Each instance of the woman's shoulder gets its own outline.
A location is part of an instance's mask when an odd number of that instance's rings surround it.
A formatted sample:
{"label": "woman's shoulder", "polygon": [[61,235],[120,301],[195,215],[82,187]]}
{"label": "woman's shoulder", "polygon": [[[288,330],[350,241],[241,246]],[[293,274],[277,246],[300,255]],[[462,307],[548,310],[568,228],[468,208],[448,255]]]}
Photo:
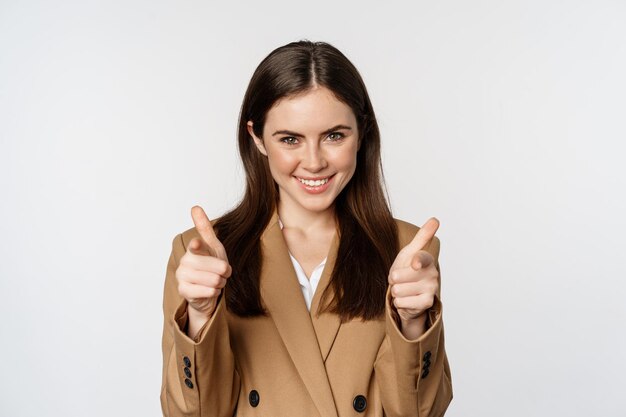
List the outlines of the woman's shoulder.
{"label": "woman's shoulder", "polygon": [[419,230],[420,228],[416,225],[412,223],[402,219],[394,218],[398,232],[398,237],[402,247],[412,240],[412,239]]}
{"label": "woman's shoulder", "polygon": [[394,220],[398,228],[399,232],[417,232],[420,228],[414,224],[404,220],[396,218],[394,218]]}

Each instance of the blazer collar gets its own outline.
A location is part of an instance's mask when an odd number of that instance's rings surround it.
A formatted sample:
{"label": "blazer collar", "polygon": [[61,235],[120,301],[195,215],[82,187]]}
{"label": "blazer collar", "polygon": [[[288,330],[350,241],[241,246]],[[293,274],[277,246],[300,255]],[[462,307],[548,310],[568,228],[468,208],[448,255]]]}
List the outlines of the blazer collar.
{"label": "blazer collar", "polygon": [[261,238],[263,260],[260,284],[261,297],[270,316],[275,323],[278,331],[301,377],[321,415],[336,417],[337,413],[324,363],[332,346],[340,326],[338,315],[326,313],[317,315],[321,295],[330,282],[330,276],[334,266],[339,242],[338,234],[335,233],[322,274],[311,305],[311,314],[307,309],[295,271],[278,220],[278,214],[276,208]]}

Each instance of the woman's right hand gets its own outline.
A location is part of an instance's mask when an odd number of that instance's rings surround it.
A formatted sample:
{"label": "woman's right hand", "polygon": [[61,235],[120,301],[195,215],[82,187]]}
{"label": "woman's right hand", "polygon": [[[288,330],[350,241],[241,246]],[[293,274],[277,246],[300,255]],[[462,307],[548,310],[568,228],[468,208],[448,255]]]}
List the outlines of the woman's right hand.
{"label": "woman's right hand", "polygon": [[203,209],[199,206],[194,206],[191,210],[193,222],[201,238],[194,238],[189,242],[187,251],[181,259],[175,274],[178,281],[178,290],[180,295],[187,300],[188,304],[187,310],[188,314],[188,337],[196,338],[197,333],[212,315],[215,310],[220,294],[232,272],[224,247],[217,237],[209,220]]}

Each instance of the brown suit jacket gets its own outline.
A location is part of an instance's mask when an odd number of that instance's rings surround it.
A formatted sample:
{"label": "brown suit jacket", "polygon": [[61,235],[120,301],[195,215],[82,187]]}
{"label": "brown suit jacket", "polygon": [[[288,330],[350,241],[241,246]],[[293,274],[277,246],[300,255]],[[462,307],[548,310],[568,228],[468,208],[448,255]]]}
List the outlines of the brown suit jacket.
{"label": "brown suit jacket", "polygon": [[[183,332],[187,321],[186,302],[178,293],[175,272],[190,240],[199,235],[194,227],[176,236],[167,269],[164,294],[163,365],[161,403],[164,416],[241,416],[290,417],[401,416],[438,417],[444,414],[452,398],[450,370],[445,351],[441,303],[438,296],[429,312],[429,330],[417,340],[410,341],[403,337],[394,318],[390,294],[387,290],[386,314],[379,319],[365,322],[357,319],[342,324],[334,313],[316,314],[321,294],[327,286],[336,258],[339,239],[335,236],[309,313],[306,306],[275,212],[262,236],[263,263],[260,282],[262,300],[269,313],[267,317],[242,318],[230,313],[221,299],[213,316],[194,341]],[[397,219],[400,247],[407,245],[420,228]],[[438,260],[439,242],[436,236],[426,249]]]}

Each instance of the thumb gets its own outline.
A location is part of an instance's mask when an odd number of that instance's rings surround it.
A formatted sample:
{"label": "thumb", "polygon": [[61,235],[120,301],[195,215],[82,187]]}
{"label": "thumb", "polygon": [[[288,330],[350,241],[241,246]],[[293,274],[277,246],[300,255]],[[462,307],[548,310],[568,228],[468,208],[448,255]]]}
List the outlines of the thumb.
{"label": "thumb", "polygon": [[213,253],[213,255],[228,262],[225,249],[221,242],[219,240],[212,226],[211,222],[202,207],[198,206],[194,206],[191,210],[192,218],[196,229],[199,234],[202,241]]}
{"label": "thumb", "polygon": [[411,252],[416,252],[421,250],[425,248],[434,236],[440,225],[439,221],[434,217],[430,217],[418,231],[413,239],[407,246]]}
{"label": "thumb", "polygon": [[411,266],[415,269],[419,269],[419,264],[428,263],[427,257],[423,254],[418,254],[427,246],[434,236],[439,226],[439,222],[436,218],[432,217],[420,228],[412,240],[412,241],[402,248],[396,257],[390,269],[403,268]]}

